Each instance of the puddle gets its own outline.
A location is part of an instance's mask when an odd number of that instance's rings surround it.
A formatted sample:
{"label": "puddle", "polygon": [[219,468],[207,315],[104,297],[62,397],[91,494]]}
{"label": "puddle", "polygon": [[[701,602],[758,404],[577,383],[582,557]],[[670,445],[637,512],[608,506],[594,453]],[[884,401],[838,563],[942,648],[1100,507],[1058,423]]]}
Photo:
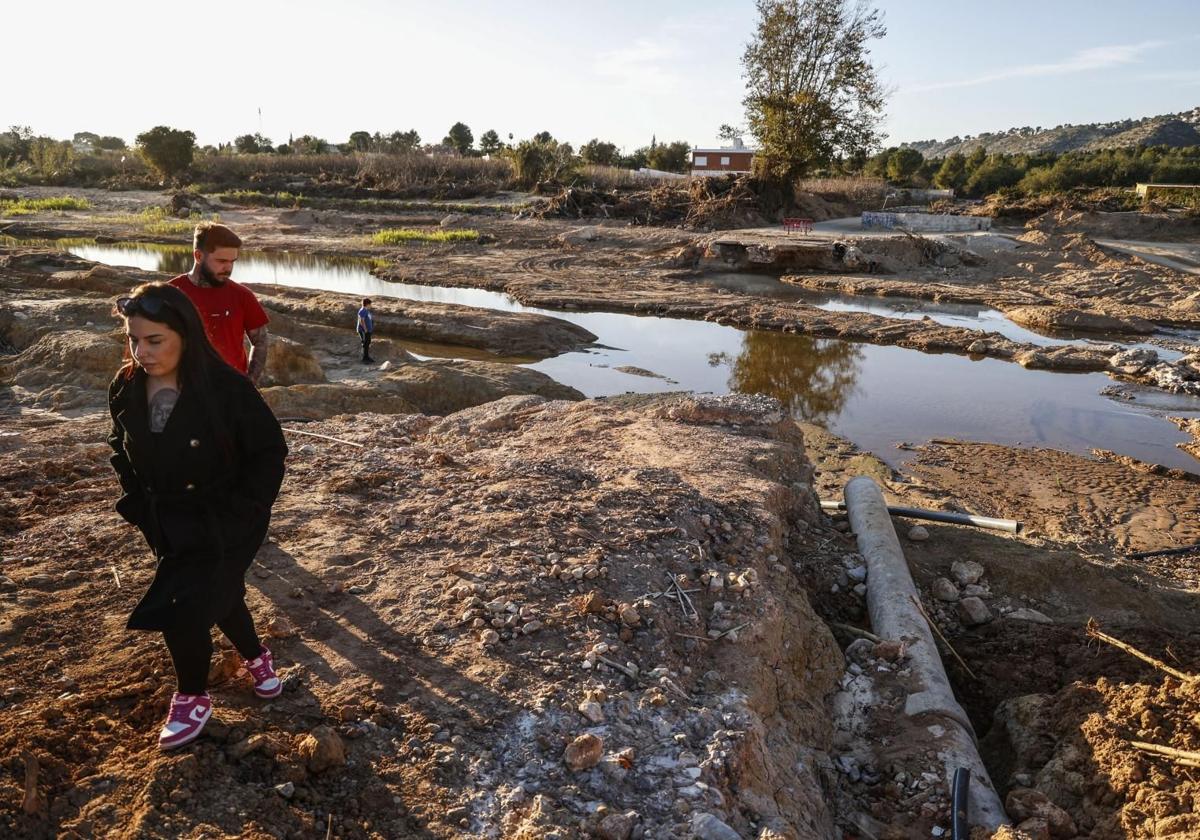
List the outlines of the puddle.
{"label": "puddle", "polygon": [[1174,361],[1184,354],[1147,343],[1129,341],[1128,336],[1101,336],[1075,333],[1047,334],[1025,328],[1012,321],[999,310],[982,305],[932,301],[905,297],[873,297],[836,294],[807,289],[780,282],[772,276],[741,273],[716,273],[697,278],[699,282],[725,290],[738,291],[805,303],[826,311],[843,312],[859,312],[906,320],[920,320],[927,317],[940,324],[983,332],[995,332],[1013,341],[1042,346],[1119,344],[1128,348],[1146,348],[1154,350],[1165,360]]}
{"label": "puddle", "polygon": [[[712,323],[598,312],[581,313],[527,308],[503,293],[387,282],[370,275],[368,261],[246,251],[239,261],[234,277],[242,282],[313,288],[378,298],[376,309],[386,309],[386,297],[462,304],[502,310],[542,313],[576,323],[597,335],[603,348],[563,355],[528,365],[591,396],[685,390],[716,393],[759,392],[778,397],[797,418],[817,422],[896,466],[909,454],[894,447],[899,442],[921,443],[931,438],[951,437],[1013,445],[1050,447],[1084,454],[1096,447],[1198,473],[1198,463],[1174,445],[1189,439],[1155,411],[1200,417],[1200,400],[1144,391],[1132,402],[1113,401],[1098,393],[1113,381],[1103,374],[1070,374],[1025,369],[1012,363],[778,333],[747,331]],[[176,272],[190,269],[190,250],[179,246],[100,245],[68,244],[76,255],[108,264]],[[987,323],[992,330],[990,312],[1016,330],[1023,330],[992,309],[914,301],[923,308],[907,317],[929,316],[959,325]],[[825,295],[824,307],[859,305],[860,310],[902,318],[904,300],[857,300]],[[424,357],[495,358],[456,347],[413,344],[411,351]],[[618,371],[619,366],[643,368],[676,383]]]}

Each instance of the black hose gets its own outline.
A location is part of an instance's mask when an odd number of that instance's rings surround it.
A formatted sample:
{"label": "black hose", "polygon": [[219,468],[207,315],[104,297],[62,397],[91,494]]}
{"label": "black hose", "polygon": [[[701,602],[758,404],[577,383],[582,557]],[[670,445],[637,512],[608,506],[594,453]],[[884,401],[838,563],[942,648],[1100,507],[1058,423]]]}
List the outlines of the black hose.
{"label": "black hose", "polygon": [[1134,560],[1154,557],[1180,555],[1200,552],[1200,543],[1188,546],[1170,549],[1140,552],[1127,555],[1127,559]]}
{"label": "black hose", "polygon": [[951,834],[952,840],[968,840],[970,832],[968,817],[968,795],[971,773],[968,768],[956,768],[952,782],[952,817]]}

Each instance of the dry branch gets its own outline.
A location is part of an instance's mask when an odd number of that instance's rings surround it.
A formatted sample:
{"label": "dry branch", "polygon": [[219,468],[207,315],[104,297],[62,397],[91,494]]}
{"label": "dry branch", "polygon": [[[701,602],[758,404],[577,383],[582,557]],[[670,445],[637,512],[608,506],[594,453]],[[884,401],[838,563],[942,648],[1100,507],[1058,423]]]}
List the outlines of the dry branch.
{"label": "dry branch", "polygon": [[1111,645],[1145,662],[1186,683],[1198,679],[1196,675],[1191,675],[1174,668],[1155,658],[1114,637],[1100,631],[1094,619],[1089,619],[1086,629],[1087,635]]}
{"label": "dry branch", "polygon": [[923,606],[915,596],[910,596],[910,598],[925,619],[930,628],[945,645],[949,651],[972,679],[978,680],[978,677],[974,674],[966,663],[942,633],[937,625],[925,610]]}
{"label": "dry branch", "polygon": [[1161,745],[1145,742],[1129,741],[1132,746],[1142,751],[1177,759],[1182,763],[1195,763],[1190,766],[1200,766],[1200,752],[1181,750]]}

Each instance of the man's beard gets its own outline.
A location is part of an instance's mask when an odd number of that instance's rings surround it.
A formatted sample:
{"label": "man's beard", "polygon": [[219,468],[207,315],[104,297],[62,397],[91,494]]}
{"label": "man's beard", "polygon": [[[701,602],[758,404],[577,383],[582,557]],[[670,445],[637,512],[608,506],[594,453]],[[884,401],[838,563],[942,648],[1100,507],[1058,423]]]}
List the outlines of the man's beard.
{"label": "man's beard", "polygon": [[223,285],[230,278],[227,276],[221,276],[212,271],[206,264],[200,263],[198,267],[201,279],[205,285],[215,287]]}

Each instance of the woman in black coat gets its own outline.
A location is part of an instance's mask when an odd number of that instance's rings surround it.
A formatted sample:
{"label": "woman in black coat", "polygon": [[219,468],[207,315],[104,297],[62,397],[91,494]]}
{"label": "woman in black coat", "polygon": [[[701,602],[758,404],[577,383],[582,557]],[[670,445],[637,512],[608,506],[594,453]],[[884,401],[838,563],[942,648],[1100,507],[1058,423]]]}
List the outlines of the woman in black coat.
{"label": "woman in black coat", "polygon": [[249,379],[226,364],[208,340],[198,312],[183,293],[167,284],[149,283],[116,302],[128,336],[126,360],[110,386],[112,462],[124,493],[115,505],[118,512],[143,533],[157,560],[156,576],[128,619],[128,629],[162,631],[179,680],[168,719],[160,733],[159,746],[168,750],[197,738],[211,714],[212,705],[206,689],[212,651],[211,628],[216,623],[238,650],[261,698],[276,697],[282,690],[269,650],[261,644],[246,606],[244,575],[266,535],[271,508],[281,487],[287,450],[279,423]]}

